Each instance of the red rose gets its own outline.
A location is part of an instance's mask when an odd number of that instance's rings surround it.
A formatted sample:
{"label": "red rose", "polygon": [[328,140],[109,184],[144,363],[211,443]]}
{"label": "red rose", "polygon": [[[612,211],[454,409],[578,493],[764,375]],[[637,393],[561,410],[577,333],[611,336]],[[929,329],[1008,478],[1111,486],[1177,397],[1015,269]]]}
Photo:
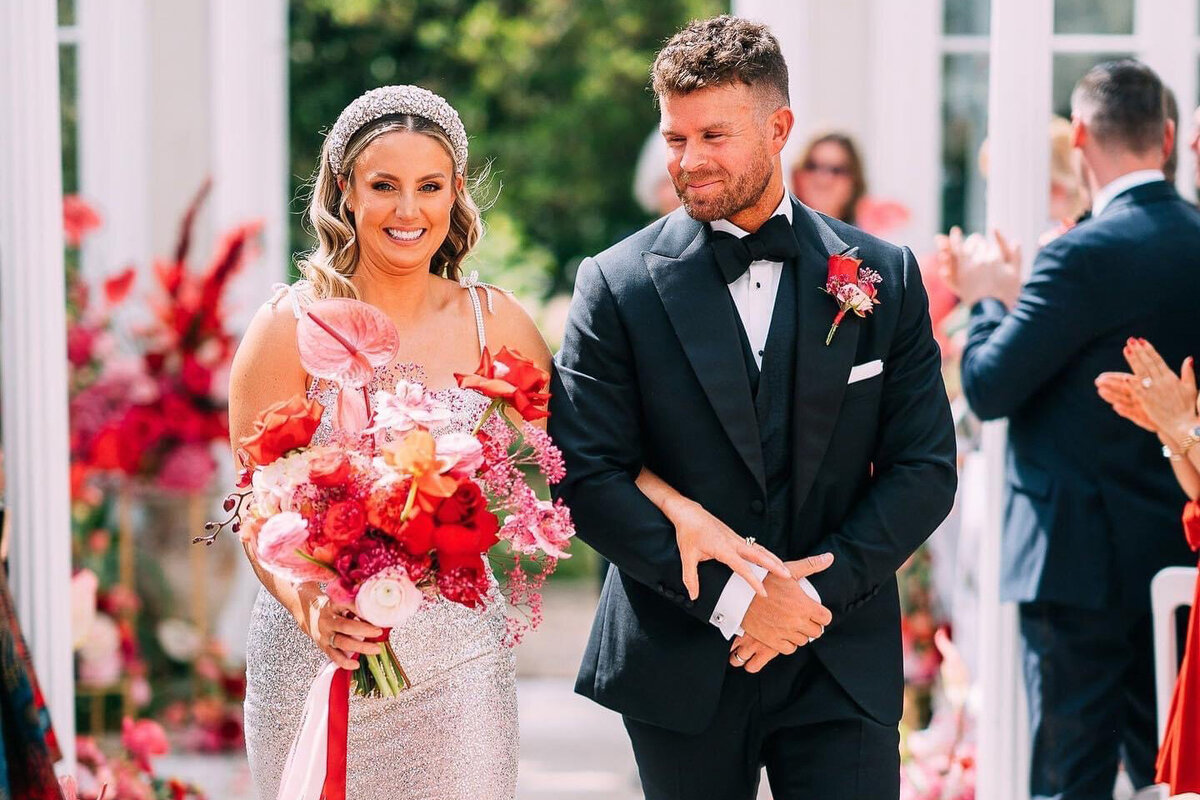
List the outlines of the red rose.
{"label": "red rose", "polygon": [[428,554],[434,547],[434,539],[435,519],[428,513],[418,513],[406,522],[399,532],[398,538],[406,551],[411,554],[416,556]]}
{"label": "red rose", "polygon": [[347,500],[332,504],[325,512],[322,529],[325,537],[336,544],[343,545],[357,540],[365,530],[367,520],[364,508],[357,500]]}
{"label": "red rose", "polygon": [[518,353],[503,347],[494,359],[485,347],[480,364],[475,373],[469,375],[455,374],[460,387],[478,391],[486,396],[508,402],[526,421],[549,417],[547,405],[551,395],[546,391],[550,378],[549,374]]}
{"label": "red rose", "polygon": [[477,515],[482,511],[486,511],[486,502],[478,485],[471,481],[464,481],[451,496],[442,501],[435,513],[436,521],[442,525],[465,525],[472,526]]}
{"label": "red rose", "polygon": [[321,454],[310,461],[309,470],[309,477],[313,484],[321,488],[330,488],[344,485],[349,480],[352,471],[349,460],[343,452],[330,451]]}
{"label": "red rose", "polygon": [[859,268],[863,260],[844,255],[834,255],[829,257],[827,283],[836,278],[845,283],[858,283]]}
{"label": "red rose", "polygon": [[254,432],[240,441],[240,447],[252,463],[246,466],[270,464],[293,449],[308,445],[321,420],[323,409],[320,404],[298,395],[287,400],[276,403],[266,409],[254,423]]}

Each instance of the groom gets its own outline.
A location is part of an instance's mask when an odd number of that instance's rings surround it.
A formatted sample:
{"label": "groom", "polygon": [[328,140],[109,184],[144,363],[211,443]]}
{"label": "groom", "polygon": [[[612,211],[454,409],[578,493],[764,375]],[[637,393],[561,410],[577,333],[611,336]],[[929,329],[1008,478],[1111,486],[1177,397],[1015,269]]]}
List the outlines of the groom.
{"label": "groom", "polygon": [[[803,207],[784,191],[780,154],[792,127],[786,67],[776,40],[762,25],[726,16],[691,23],[658,53],[652,72],[673,181],[684,207],[581,265],[555,380],[550,431],[565,454],[567,477],[558,490],[573,512],[579,535],[612,562],[576,690],[624,715],[647,800],[747,800],[755,795],[760,766],[765,765],[775,798],[882,800],[898,796],[902,675],[896,570],[948,513],[955,489],[954,436],[920,274],[912,254]],[[763,598],[717,561],[701,564],[699,598],[692,602],[683,585],[675,528],[634,482],[645,467],[737,532],[790,561],[830,551],[835,561],[801,590],[797,581],[768,575]],[[863,318],[849,312],[826,344],[839,303],[824,291],[831,257],[851,251],[879,276],[877,307]]]}

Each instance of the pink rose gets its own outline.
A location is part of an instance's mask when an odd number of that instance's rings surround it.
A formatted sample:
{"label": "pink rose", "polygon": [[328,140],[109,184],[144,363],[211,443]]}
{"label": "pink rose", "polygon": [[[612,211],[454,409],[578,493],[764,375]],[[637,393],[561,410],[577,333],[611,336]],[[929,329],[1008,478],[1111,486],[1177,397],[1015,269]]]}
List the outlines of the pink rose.
{"label": "pink rose", "polygon": [[151,772],[150,757],[167,754],[169,748],[165,732],[159,724],[151,720],[141,720],[134,722],[130,717],[125,717],[122,724],[122,743],[141,769],[147,772]]}
{"label": "pink rose", "polygon": [[392,628],[401,625],[418,611],[423,600],[423,596],[402,567],[389,567],[366,580],[358,590],[355,602],[357,616],[380,628]]}
{"label": "pink rose", "polygon": [[267,570],[289,581],[328,580],[331,572],[301,556],[300,551],[306,546],[308,537],[308,523],[299,513],[289,511],[275,514],[264,523],[257,536],[259,560]]}
{"label": "pink rose", "polygon": [[474,436],[466,433],[458,432],[439,436],[436,441],[436,456],[445,465],[444,469],[452,476],[463,478],[472,478],[484,462],[483,444]]}

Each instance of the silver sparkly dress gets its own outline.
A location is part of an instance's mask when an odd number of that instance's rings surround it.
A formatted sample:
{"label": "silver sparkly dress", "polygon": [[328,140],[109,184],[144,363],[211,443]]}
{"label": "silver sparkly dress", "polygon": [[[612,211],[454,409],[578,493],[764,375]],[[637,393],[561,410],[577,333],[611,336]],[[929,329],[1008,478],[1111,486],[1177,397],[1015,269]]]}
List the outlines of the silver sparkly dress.
{"label": "silver sparkly dress", "polygon": [[[502,642],[506,624],[504,603],[493,578],[493,594],[484,609],[475,610],[440,599],[391,632],[390,643],[413,685],[395,699],[351,697],[349,711],[347,800],[511,800],[515,797],[518,756],[518,729],[514,655]],[[266,588],[260,590],[252,614],[247,643],[247,689],[244,707],[245,733],[250,767],[260,800],[276,800],[291,742],[299,726],[309,685],[328,660]],[[453,414],[443,431],[470,431],[487,405],[487,399],[472,391],[451,389],[437,393]],[[420,369],[412,365],[399,365],[378,370],[369,392],[394,389],[397,379],[420,380]],[[316,380],[308,392],[326,407],[326,417],[314,436],[314,444],[329,438],[336,390]],[[477,293],[488,288],[464,280],[472,297],[483,347],[482,314]],[[287,289],[297,314],[309,296],[302,282]]]}

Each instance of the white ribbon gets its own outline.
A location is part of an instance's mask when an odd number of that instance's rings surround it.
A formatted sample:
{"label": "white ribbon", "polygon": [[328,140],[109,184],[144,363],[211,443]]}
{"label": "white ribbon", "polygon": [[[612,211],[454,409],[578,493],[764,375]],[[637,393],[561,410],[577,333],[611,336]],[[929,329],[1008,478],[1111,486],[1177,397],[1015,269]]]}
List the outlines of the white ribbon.
{"label": "white ribbon", "polygon": [[313,681],[305,703],[300,727],[293,741],[283,773],[277,800],[320,800],[325,778],[328,732],[329,700],[332,681],[339,668],[331,662],[326,665]]}

